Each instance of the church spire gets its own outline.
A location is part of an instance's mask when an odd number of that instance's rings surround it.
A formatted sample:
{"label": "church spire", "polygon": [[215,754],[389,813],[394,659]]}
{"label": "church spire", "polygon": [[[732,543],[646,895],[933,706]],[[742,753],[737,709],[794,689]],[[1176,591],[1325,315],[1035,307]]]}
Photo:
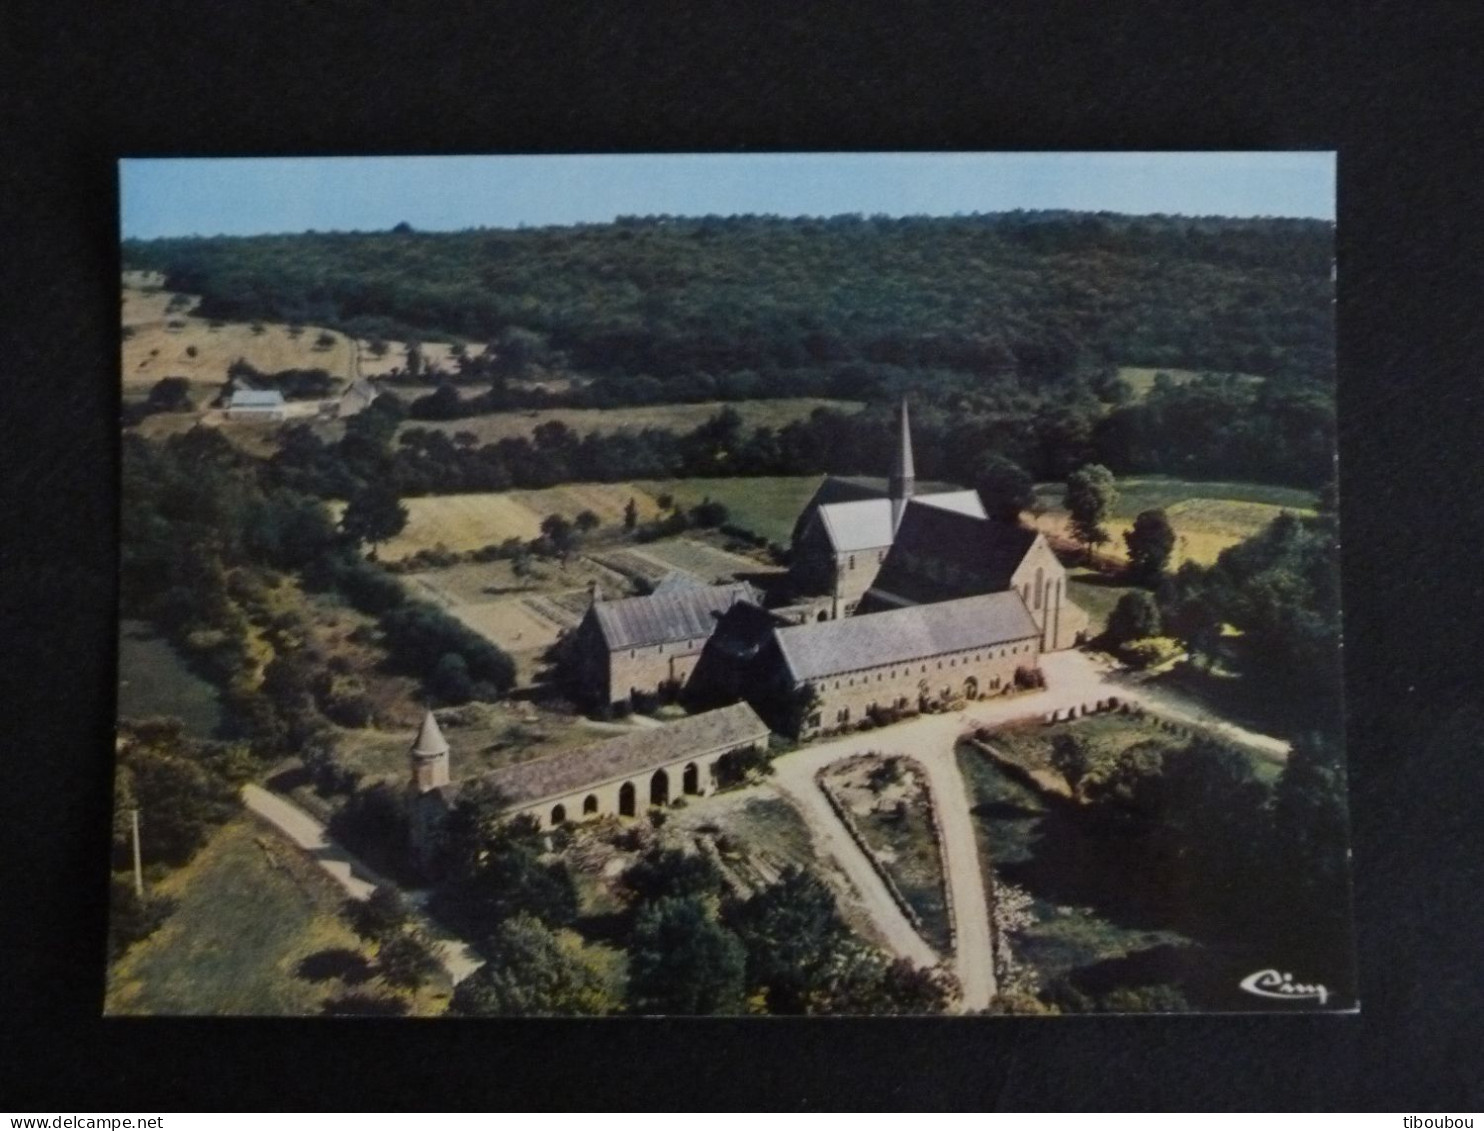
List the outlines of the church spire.
{"label": "church spire", "polygon": [[896,455],[888,482],[888,493],[891,500],[893,531],[898,527],[907,503],[913,496],[915,481],[915,471],[911,440],[909,416],[907,399],[903,396],[899,416],[899,434]]}

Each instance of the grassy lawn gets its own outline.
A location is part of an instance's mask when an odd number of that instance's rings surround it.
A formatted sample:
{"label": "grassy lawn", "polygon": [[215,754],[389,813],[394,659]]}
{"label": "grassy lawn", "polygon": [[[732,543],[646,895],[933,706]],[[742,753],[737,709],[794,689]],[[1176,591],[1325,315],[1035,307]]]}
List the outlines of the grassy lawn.
{"label": "grassy lawn", "polygon": [[1068,595],[1073,602],[1089,614],[1089,635],[1094,638],[1106,630],[1107,619],[1121,597],[1133,587],[1114,583],[1105,575],[1090,570],[1074,568],[1068,571],[1069,582]]}
{"label": "grassy lawn", "polygon": [[211,737],[221,720],[221,708],[216,688],[191,670],[170,642],[159,636],[145,622],[124,620],[120,625],[118,714],[120,718],[174,717],[182,721],[188,734],[199,737]]}
{"label": "grassy lawn", "polygon": [[847,759],[828,768],[820,778],[821,783],[850,814],[871,852],[918,917],[925,940],[941,954],[950,953],[950,923],[946,900],[946,883],[941,854],[932,823],[931,799],[923,772],[909,758],[871,754]]}
{"label": "grassy lawn", "polygon": [[[1142,510],[1164,508],[1178,538],[1172,568],[1189,559],[1205,565],[1215,561],[1221,551],[1257,533],[1284,510],[1312,514],[1316,500],[1313,492],[1292,488],[1237,482],[1211,482],[1189,481],[1163,476],[1121,478],[1117,484],[1118,497],[1107,526],[1112,539],[1101,551],[1122,561],[1126,549],[1122,536]],[[1062,509],[1063,485],[1058,483],[1037,484],[1037,500],[1046,509],[1036,524],[1051,535],[1070,539],[1067,513]]]}
{"label": "grassy lawn", "polygon": [[[327,950],[368,958],[368,952],[337,914],[344,896],[339,886],[297,849],[287,844],[266,826],[244,816],[222,828],[192,863],[163,882],[158,890],[178,900],[177,909],[154,935],[131,948],[111,970],[104,1010],[110,1014],[213,1015],[317,1015],[327,999],[345,991],[347,984],[336,977],[313,982],[299,971],[302,961]],[[440,1013],[447,986],[425,989],[411,1006],[414,1013]],[[358,988],[381,996],[388,992],[376,982]]]}

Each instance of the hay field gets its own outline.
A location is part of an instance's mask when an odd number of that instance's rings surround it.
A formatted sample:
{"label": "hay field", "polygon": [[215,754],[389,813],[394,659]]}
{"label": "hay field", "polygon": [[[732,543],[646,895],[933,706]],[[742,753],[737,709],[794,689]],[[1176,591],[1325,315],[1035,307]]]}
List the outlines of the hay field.
{"label": "hay field", "polygon": [[[1163,508],[1176,532],[1177,544],[1171,565],[1172,569],[1189,560],[1204,565],[1213,563],[1221,551],[1256,534],[1284,510],[1304,515],[1314,514],[1315,494],[1309,491],[1255,484],[1188,481],[1159,476],[1134,478],[1118,481],[1118,499],[1107,527],[1112,539],[1100,552],[1119,561],[1127,560],[1123,535],[1141,510]],[[1071,539],[1068,516],[1061,506],[1062,488],[1058,483],[1037,485],[1037,497],[1047,509],[1035,524],[1051,537]]]}
{"label": "hay field", "polygon": [[509,438],[529,438],[539,425],[559,419],[579,435],[624,431],[637,432],[651,427],[679,432],[692,431],[728,406],[738,412],[746,428],[766,427],[778,428],[797,420],[806,419],[815,409],[823,407],[843,412],[858,412],[863,406],[860,402],[813,398],[787,398],[774,400],[636,406],[612,409],[551,409],[511,411],[448,421],[406,421],[398,431],[420,427],[452,434],[465,432],[475,435],[481,445]]}
{"label": "hay field", "polygon": [[[199,301],[191,295],[186,309],[166,312],[172,296],[168,291],[155,291],[125,286],[122,292],[121,321],[126,333],[121,349],[122,380],[125,393],[142,393],[165,376],[185,376],[191,383],[193,396],[200,405],[204,394],[216,395],[233,361],[242,358],[262,372],[276,372],[293,368],[320,368],[343,380],[349,380],[352,366],[351,342],[342,334],[307,325],[295,336],[283,324],[263,323],[261,333],[255,333],[250,323],[225,322],[217,325],[187,312]],[[326,349],[315,347],[320,333],[328,333],[335,341]]]}
{"label": "hay field", "polygon": [[[370,339],[360,339],[360,371],[363,376],[378,377],[406,367],[407,343],[387,340],[387,352],[379,358],[372,355]],[[419,348],[425,365],[453,375],[457,370],[456,362],[452,355],[453,342],[423,342]],[[471,358],[481,357],[486,349],[486,345],[470,343],[465,345],[465,353]]]}
{"label": "hay field", "polygon": [[453,552],[466,552],[513,538],[528,540],[539,537],[541,520],[551,514],[560,514],[572,521],[582,510],[592,510],[606,526],[622,523],[624,508],[631,497],[636,501],[641,520],[652,518],[660,512],[654,498],[630,484],[572,484],[547,489],[409,498],[402,500],[410,515],[404,532],[380,548],[379,557],[391,562],[440,545]]}

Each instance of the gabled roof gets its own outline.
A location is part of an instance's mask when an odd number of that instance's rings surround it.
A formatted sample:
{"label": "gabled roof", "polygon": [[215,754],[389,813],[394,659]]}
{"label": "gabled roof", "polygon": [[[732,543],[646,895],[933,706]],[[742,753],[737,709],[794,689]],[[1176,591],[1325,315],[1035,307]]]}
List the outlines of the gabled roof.
{"label": "gabled roof", "polygon": [[1018,592],[1010,591],[811,624],[777,628],[773,633],[793,681],[801,682],[883,665],[919,661],[946,653],[1036,638],[1039,633]]}
{"label": "gabled roof", "polygon": [[284,401],[282,393],[276,390],[237,389],[231,394],[230,407],[235,408],[248,408],[257,407],[262,408],[283,407]]}
{"label": "gabled roof", "polygon": [[448,753],[449,747],[432,711],[426,712],[412,750],[413,755],[428,757]]}
{"label": "gabled roof", "polygon": [[593,745],[497,769],[481,779],[497,787],[511,804],[523,805],[580,791],[626,777],[644,774],[688,755],[699,757],[722,748],[767,740],[769,729],[747,703],[740,703],[675,721],[662,727],[639,729]]}
{"label": "gabled roof", "polygon": [[636,648],[675,641],[709,637],[716,625],[716,616],[741,600],[759,602],[759,596],[750,584],[735,583],[730,585],[680,589],[668,592],[595,603],[590,610],[609,649]]}
{"label": "gabled roof", "polygon": [[[819,508],[819,518],[835,551],[845,553],[891,545],[894,539],[892,501],[886,497],[859,501],[829,504]],[[977,493],[972,489],[915,496],[911,502],[983,518],[985,513]]]}
{"label": "gabled roof", "polygon": [[[976,592],[992,592],[1009,588],[1013,574],[1041,534],[1020,524],[983,518],[913,500],[907,507],[891,549],[872,587],[919,603],[946,600]],[[948,569],[932,574],[924,568],[927,561]]]}

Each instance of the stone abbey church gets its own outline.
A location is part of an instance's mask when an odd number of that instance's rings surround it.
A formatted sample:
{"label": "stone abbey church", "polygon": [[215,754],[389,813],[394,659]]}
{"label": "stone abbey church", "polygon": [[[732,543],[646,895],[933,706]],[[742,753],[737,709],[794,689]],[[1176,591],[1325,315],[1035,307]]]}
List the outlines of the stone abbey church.
{"label": "stone abbey church", "polygon": [[746,700],[767,717],[777,715],[777,701],[813,697],[817,705],[798,722],[770,717],[769,721],[805,734],[857,722],[873,709],[920,709],[936,703],[1003,692],[1037,668],[1040,653],[1072,647],[1085,636],[1088,618],[1069,598],[1065,571],[1041,533],[1016,522],[990,518],[972,490],[917,492],[909,414],[905,400],[899,411],[897,447],[885,488],[857,479],[826,477],[794,525],[787,606],[766,608],[752,586],[667,582],[650,595],[605,602],[596,596],[573,639],[575,682],[601,708],[670,689],[696,702],[722,703]]}
{"label": "stone abbey church", "polygon": [[[1041,654],[1074,646],[1085,637],[1089,618],[1068,596],[1066,573],[1042,534],[1017,522],[990,518],[973,490],[917,492],[909,417],[905,400],[899,411],[897,447],[885,488],[857,479],[826,477],[794,525],[787,605],[770,607],[749,583],[711,585],[681,575],[666,579],[649,595],[605,601],[599,591],[568,642],[568,679],[592,708],[606,710],[639,697],[674,692],[696,713],[662,727],[639,730],[589,747],[502,769],[489,776],[513,806],[547,827],[595,815],[634,815],[639,808],[712,791],[722,755],[766,743],[770,729],[804,738],[879,717],[1003,694],[1037,682]],[[430,714],[412,751],[413,841],[423,854],[458,790],[449,780],[449,750]]]}

